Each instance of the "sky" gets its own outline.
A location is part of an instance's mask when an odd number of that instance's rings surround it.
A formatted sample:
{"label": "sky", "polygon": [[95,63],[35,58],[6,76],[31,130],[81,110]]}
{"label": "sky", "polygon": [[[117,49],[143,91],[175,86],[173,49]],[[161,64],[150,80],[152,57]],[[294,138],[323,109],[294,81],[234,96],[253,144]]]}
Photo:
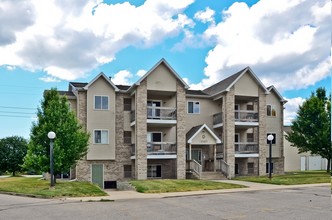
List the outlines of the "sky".
{"label": "sky", "polygon": [[132,84],[162,58],[165,58],[178,74],[187,82],[191,89],[203,89],[248,66],[250,67],[266,86],[274,85],[286,100],[284,124],[289,125],[295,117],[299,105],[319,87],[325,87],[329,94],[331,90],[331,34],[330,29],[331,7],[329,0],[252,0],[240,1],[218,0],[137,0],[130,1],[116,0],[68,0],[0,0],[0,138],[16,135],[29,138],[32,122],[36,120],[36,110],[40,105],[44,89],[56,88],[60,90],[68,90],[68,82],[88,82],[101,72],[111,77],[115,84]]}

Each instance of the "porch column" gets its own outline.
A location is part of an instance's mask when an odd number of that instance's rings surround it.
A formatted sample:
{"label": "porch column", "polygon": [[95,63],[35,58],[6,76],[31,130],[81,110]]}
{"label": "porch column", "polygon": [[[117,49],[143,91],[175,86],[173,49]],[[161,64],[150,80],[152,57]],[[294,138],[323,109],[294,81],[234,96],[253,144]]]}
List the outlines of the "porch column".
{"label": "porch column", "polygon": [[191,151],[191,144],[189,144],[189,158],[190,162],[192,158]]}
{"label": "porch column", "polygon": [[213,145],[214,159],[214,172],[216,172],[216,144]]}

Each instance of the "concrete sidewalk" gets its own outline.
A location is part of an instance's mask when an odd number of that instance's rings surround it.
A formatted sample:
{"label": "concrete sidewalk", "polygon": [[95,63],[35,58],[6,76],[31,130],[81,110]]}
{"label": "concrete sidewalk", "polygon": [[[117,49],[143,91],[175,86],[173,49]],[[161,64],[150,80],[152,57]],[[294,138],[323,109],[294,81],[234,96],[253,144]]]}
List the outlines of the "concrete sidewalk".
{"label": "concrete sidewalk", "polygon": [[224,189],[220,190],[209,190],[199,191],[181,192],[159,193],[139,193],[135,191],[125,191],[109,190],[105,190],[108,194],[108,196],[96,197],[83,197],[67,198],[64,200],[71,201],[92,201],[111,200],[115,201],[119,200],[138,199],[148,199],[165,198],[187,196],[193,196],[214,194],[218,194],[236,192],[266,190],[274,190],[283,189],[298,188],[307,187],[324,186],[329,187],[331,183],[313,184],[291,185],[278,185],[257,183],[241,181],[231,180],[215,180],[221,182],[230,183],[247,186],[247,188]]}

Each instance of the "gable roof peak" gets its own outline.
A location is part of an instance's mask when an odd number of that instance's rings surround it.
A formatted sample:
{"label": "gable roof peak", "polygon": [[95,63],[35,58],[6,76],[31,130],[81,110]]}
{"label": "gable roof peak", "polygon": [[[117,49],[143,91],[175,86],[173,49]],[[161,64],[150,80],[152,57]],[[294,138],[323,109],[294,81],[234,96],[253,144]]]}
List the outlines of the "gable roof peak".
{"label": "gable roof peak", "polygon": [[84,87],[85,91],[86,90],[97,80],[102,77],[103,78],[110,84],[112,88],[114,88],[115,91],[119,91],[119,90],[116,85],[112,82],[110,78],[106,76],[103,72],[100,72],[96,77],[85,86]]}

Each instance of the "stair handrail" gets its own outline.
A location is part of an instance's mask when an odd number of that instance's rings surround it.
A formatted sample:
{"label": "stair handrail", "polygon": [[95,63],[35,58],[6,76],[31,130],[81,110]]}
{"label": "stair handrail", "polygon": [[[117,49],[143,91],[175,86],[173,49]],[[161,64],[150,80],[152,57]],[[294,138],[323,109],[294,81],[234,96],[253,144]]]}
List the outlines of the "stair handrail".
{"label": "stair handrail", "polygon": [[229,169],[230,165],[225,161],[222,159],[220,161],[220,169],[223,174],[228,178],[229,178]]}
{"label": "stair handrail", "polygon": [[201,177],[202,169],[202,165],[195,160],[193,158],[190,162],[190,169],[192,169],[193,173],[194,171],[200,180]]}

